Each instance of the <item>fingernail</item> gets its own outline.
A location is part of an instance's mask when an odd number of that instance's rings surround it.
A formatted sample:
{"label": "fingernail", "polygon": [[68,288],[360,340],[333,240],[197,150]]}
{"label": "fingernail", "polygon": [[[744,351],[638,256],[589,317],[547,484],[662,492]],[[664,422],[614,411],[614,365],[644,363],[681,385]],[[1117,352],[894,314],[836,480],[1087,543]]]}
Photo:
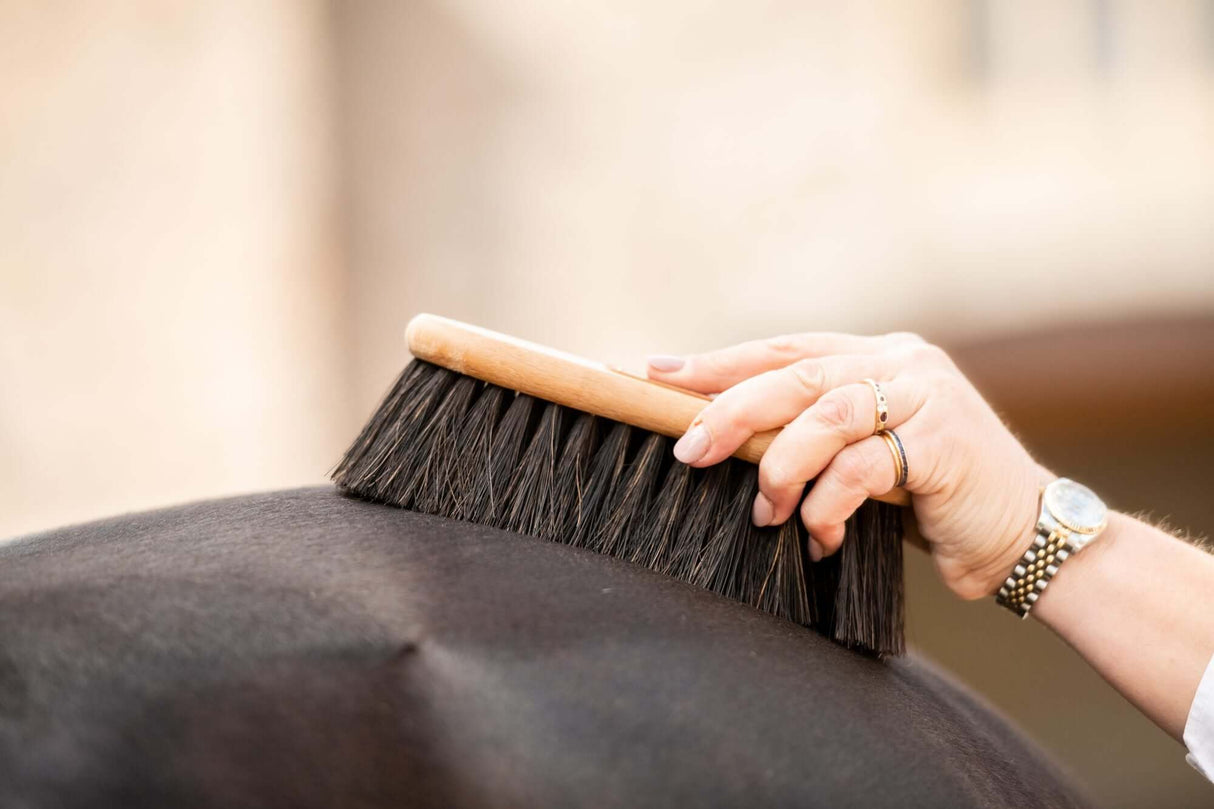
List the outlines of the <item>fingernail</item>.
{"label": "fingernail", "polygon": [[673,449],[674,456],[680,461],[686,464],[694,463],[704,456],[709,447],[710,437],[707,430],[701,425],[696,425],[683,436],[676,443]]}
{"label": "fingernail", "polygon": [[823,557],[823,547],[815,540],[810,537],[809,546],[809,554],[812,562],[819,562]]}
{"label": "fingernail", "polygon": [[768,498],[760,492],[755,498],[752,510],[752,520],[755,525],[761,527],[767,526],[771,524],[774,513],[774,509],[772,504]]}
{"label": "fingernail", "polygon": [[653,355],[648,358],[648,365],[655,370],[668,373],[680,370],[685,365],[685,361],[682,357],[671,355]]}

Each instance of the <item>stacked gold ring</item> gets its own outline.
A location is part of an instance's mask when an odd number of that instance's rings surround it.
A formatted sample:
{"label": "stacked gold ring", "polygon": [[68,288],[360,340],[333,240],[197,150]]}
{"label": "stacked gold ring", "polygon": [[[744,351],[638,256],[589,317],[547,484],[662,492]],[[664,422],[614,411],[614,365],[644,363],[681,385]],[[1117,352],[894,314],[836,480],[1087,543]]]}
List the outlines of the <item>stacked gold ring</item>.
{"label": "stacked gold ring", "polygon": [[894,461],[896,476],[895,487],[905,486],[908,476],[908,466],[905,449],[900,439],[893,430],[883,430],[877,434],[887,443]]}

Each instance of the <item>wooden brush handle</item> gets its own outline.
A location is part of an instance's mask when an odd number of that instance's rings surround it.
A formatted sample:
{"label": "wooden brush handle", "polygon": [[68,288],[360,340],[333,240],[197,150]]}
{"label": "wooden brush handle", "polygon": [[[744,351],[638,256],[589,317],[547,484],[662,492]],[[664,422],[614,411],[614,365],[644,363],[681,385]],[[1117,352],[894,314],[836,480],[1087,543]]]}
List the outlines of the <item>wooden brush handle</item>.
{"label": "wooden brush handle", "polygon": [[[709,400],[700,394],[637,376],[589,360],[475,326],[429,314],[420,314],[412,319],[405,330],[409,350],[415,357],[495,385],[674,438],[682,436]],[[756,434],[734,452],[734,457],[757,464],[779,429]],[[896,488],[874,499],[899,505],[909,505],[910,497],[904,489]]]}

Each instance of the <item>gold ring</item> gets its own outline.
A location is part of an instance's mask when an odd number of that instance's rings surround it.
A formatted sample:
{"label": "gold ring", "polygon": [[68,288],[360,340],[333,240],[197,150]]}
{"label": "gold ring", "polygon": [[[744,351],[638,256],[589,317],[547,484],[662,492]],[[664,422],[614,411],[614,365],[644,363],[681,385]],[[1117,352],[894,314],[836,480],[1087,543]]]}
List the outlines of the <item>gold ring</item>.
{"label": "gold ring", "polygon": [[874,425],[873,434],[877,434],[887,427],[889,416],[887,399],[880,383],[871,378],[867,378],[863,381],[868,384],[874,392],[876,405],[875,406]]}
{"label": "gold ring", "polygon": [[905,449],[900,439],[893,430],[883,430],[877,434],[887,443],[894,461],[896,481],[894,485],[900,487],[906,485],[909,469]]}

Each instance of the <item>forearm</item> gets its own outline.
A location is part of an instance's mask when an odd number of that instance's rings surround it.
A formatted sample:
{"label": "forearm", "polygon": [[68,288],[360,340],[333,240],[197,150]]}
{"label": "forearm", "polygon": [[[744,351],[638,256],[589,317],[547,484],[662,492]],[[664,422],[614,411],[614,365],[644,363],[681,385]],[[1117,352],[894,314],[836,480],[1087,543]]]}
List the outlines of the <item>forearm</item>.
{"label": "forearm", "polygon": [[1214,650],[1214,557],[1160,530],[1122,514],[1112,513],[1104,536],[1062,565],[1031,613],[1070,644],[1115,688],[1173,737],[1180,739],[1194,694]]}

